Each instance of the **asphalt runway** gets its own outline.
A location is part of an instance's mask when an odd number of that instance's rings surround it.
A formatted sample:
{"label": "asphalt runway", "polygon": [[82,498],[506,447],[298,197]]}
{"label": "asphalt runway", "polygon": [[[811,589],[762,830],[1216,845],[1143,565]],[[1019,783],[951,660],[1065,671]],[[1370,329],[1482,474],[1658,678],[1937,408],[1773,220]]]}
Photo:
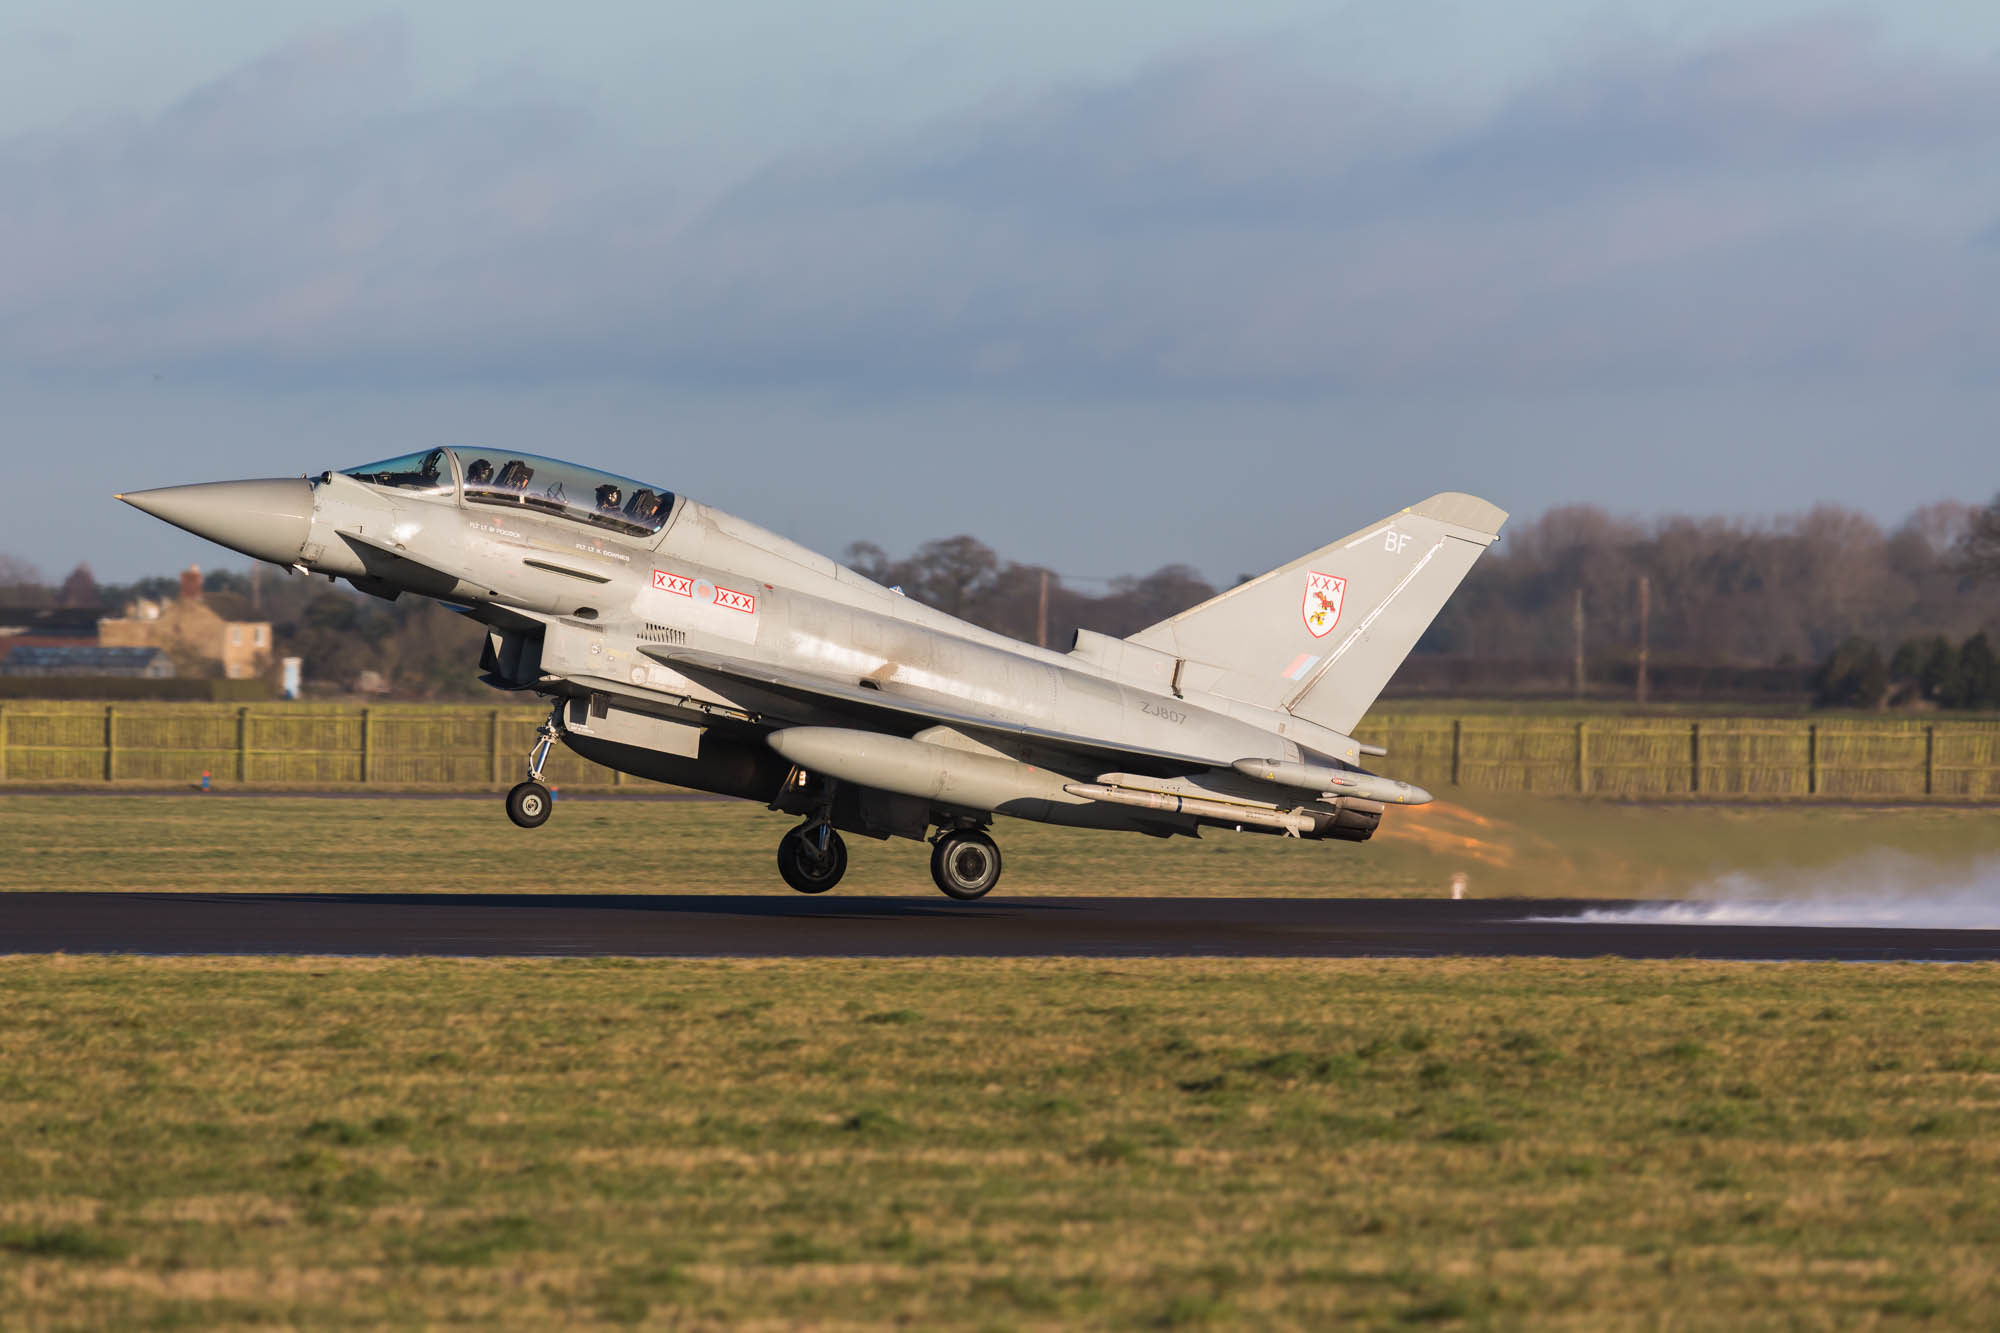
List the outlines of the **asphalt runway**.
{"label": "asphalt runway", "polygon": [[1440,900],[1096,897],[996,898],[970,904],[902,897],[763,895],[593,895],[0,893],[0,953],[85,953],[382,956],[927,957],[1354,957],[1521,956],[1742,959],[1966,961],[2000,959],[2000,930],[1593,923],[1535,920],[1631,906],[1626,900]]}

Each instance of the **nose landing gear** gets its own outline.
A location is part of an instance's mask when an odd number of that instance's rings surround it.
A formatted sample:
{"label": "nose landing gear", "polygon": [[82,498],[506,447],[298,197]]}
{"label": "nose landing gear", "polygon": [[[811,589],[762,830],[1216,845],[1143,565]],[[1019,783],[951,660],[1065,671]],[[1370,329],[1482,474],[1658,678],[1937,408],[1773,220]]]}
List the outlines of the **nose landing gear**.
{"label": "nose landing gear", "polygon": [[941,834],[934,843],[931,859],[931,874],[939,889],[952,899],[970,901],[985,896],[999,880],[1002,867],[1000,852],[993,840],[980,829],[959,829]]}
{"label": "nose landing gear", "polygon": [[552,812],[552,793],[538,781],[530,780],[518,784],[507,793],[506,808],[510,820],[522,828],[536,828],[545,823]]}
{"label": "nose landing gear", "polygon": [[552,812],[553,794],[541,781],[541,773],[553,745],[560,734],[552,711],[551,717],[543,723],[538,732],[539,739],[529,759],[528,779],[512,788],[506,795],[506,810],[511,821],[522,828],[536,828],[547,822]]}

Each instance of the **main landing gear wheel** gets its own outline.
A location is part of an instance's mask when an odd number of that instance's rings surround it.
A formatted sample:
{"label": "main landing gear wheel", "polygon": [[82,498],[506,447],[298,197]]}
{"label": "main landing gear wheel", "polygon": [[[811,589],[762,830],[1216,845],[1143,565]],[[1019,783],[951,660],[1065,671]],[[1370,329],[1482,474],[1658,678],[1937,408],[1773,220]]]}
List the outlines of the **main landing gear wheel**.
{"label": "main landing gear wheel", "polygon": [[837,832],[827,825],[802,824],[784,835],[778,847],[778,862],[781,875],[789,886],[802,893],[817,894],[832,889],[843,877],[847,864],[847,854],[843,840]]}
{"label": "main landing gear wheel", "polygon": [[940,836],[934,844],[931,859],[931,871],[938,888],[948,896],[961,901],[971,901],[982,897],[992,889],[1000,877],[1002,865],[999,850],[992,839],[979,830],[959,830]]}
{"label": "main landing gear wheel", "polygon": [[548,788],[537,781],[530,780],[518,784],[509,791],[506,798],[506,808],[509,818],[517,825],[524,828],[536,828],[547,822],[552,812],[552,796]]}

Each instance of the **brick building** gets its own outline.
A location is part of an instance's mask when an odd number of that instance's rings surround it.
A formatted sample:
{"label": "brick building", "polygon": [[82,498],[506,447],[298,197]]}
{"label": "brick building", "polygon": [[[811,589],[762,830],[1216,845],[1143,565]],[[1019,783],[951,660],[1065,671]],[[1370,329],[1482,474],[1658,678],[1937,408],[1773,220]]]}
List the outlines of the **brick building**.
{"label": "brick building", "polygon": [[159,647],[185,661],[219,663],[226,679],[251,679],[263,674],[271,667],[272,635],[270,622],[231,618],[223,613],[236,608],[215,605],[204,595],[199,567],[192,567],[180,575],[180,597],[158,601],[143,598],[127,606],[123,617],[98,621],[98,642],[107,647]]}

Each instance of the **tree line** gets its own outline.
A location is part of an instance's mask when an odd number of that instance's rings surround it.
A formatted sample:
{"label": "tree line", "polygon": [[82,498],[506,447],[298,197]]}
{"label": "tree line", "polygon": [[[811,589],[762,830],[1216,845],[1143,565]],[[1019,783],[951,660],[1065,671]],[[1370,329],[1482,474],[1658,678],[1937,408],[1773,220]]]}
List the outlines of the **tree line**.
{"label": "tree line", "polygon": [[1856,635],[1839,644],[1814,677],[1814,705],[1824,708],[1875,708],[1893,704],[1925,703],[1939,708],[1971,710],[2000,709],[2000,658],[1983,630],[1957,645],[1943,635],[1905,640],[1886,663],[1875,641]]}
{"label": "tree line", "polygon": [[1580,606],[1583,656],[1590,664],[1634,662],[1643,639],[1655,671],[1685,666],[1800,669],[1820,707],[1925,705],[1948,708],[2000,708],[2000,681],[1993,678],[1988,634],[2000,625],[2000,498],[1982,507],[1951,500],[1921,507],[1892,528],[1833,505],[1764,520],[1670,516],[1648,521],[1618,518],[1590,505],[1565,507],[1511,528],[1474,570],[1421,643],[1418,652],[1450,655],[1490,665],[1560,661],[1576,652]]}
{"label": "tree line", "polygon": [[2000,502],[1983,509],[1951,500],[1922,507],[1890,529],[1855,511],[1828,506],[1770,519],[1666,517],[1648,521],[1620,519],[1590,505],[1560,508],[1511,528],[1476,567],[1421,643],[1421,650],[1497,660],[1563,659],[1573,651],[1576,593],[1582,591],[1587,656],[1630,658],[1640,642],[1640,581],[1649,584],[1650,617],[1645,630],[1653,661],[1772,666],[1819,663],[1853,636],[1891,644],[1943,634],[1957,642],[1996,624],[1995,576],[2000,574]]}

